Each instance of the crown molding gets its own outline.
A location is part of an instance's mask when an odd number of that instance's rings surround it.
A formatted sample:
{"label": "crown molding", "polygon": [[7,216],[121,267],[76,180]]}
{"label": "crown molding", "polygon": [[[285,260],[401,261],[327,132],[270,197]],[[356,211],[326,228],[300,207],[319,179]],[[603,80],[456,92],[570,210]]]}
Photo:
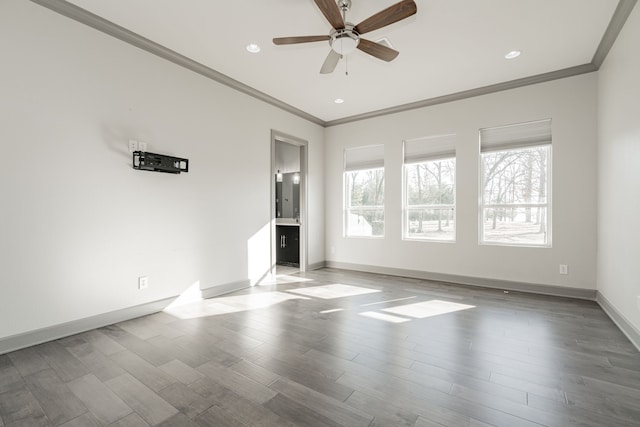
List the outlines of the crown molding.
{"label": "crown molding", "polygon": [[635,5],[638,0],[620,0],[609,24],[592,59],[592,63],[598,69],[601,67],[619,34],[624,26]]}
{"label": "crown molding", "polygon": [[326,122],[306,112],[268,95],[196,61],[114,23],[64,0],[30,0],[35,3],[76,21],[86,25],[122,41],[201,75],[222,84],[281,109],[320,126],[325,126]]}
{"label": "crown molding", "polygon": [[595,53],[590,63],[500,83],[387,108],[329,121],[325,121],[204,65],[75,5],[64,0],[30,0],[33,2],[141,49],[257,99],[325,128],[435,105],[452,102],[540,83],[571,77],[599,70],[638,0],[620,0]]}
{"label": "crown molding", "polygon": [[457,101],[484,95],[550,81],[579,75],[592,72],[597,70],[593,64],[590,63],[581,65],[551,72],[499,83],[469,90],[441,96],[370,112],[362,114],[326,122],[325,126],[330,127],[372,118],[389,115],[425,107]]}

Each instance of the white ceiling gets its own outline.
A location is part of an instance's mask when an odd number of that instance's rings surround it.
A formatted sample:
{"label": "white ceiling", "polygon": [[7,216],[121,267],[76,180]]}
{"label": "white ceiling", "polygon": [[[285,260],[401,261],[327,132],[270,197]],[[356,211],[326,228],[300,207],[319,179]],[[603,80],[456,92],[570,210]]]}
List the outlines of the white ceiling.
{"label": "white ceiling", "polygon": [[[69,0],[74,4],[290,105],[306,112],[326,122],[463,91],[590,63],[614,13],[618,0],[416,0],[418,14],[400,22],[365,35],[370,40],[388,39],[401,54],[393,62],[387,63],[357,51],[348,56],[349,76],[345,75],[346,62],[342,60],[332,75],[320,75],[319,70],[330,48],[327,41],[277,47],[270,41],[273,37],[329,34],[330,26],[312,0],[240,0],[222,1],[200,0]],[[399,0],[354,0],[346,19],[355,24]],[[259,44],[263,50],[258,54],[250,54],[244,47],[251,42]],[[504,60],[505,53],[516,49],[524,52],[518,59]],[[346,102],[338,106],[332,101],[342,97]]]}

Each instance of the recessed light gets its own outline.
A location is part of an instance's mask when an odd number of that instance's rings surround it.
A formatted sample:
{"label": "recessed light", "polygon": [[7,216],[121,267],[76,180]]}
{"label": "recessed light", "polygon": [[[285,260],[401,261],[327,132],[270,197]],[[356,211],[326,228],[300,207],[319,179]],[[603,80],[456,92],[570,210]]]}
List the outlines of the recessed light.
{"label": "recessed light", "polygon": [[520,56],[522,51],[514,50],[512,51],[511,51],[504,56],[505,59],[514,59]]}
{"label": "recessed light", "polygon": [[338,98],[334,100],[334,103],[339,104],[341,104],[345,102],[344,99]]}
{"label": "recessed light", "polygon": [[260,46],[254,43],[251,43],[246,46],[246,50],[250,52],[251,53],[257,53],[261,51],[261,50]]}

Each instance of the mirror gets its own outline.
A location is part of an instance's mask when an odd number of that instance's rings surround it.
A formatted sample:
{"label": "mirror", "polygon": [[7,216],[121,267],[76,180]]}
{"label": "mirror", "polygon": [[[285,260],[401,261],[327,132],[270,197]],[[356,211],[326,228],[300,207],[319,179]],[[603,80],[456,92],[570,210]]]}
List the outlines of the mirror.
{"label": "mirror", "polygon": [[293,218],[299,220],[300,214],[300,172],[294,172],[292,173],[280,173],[276,174],[276,218]]}

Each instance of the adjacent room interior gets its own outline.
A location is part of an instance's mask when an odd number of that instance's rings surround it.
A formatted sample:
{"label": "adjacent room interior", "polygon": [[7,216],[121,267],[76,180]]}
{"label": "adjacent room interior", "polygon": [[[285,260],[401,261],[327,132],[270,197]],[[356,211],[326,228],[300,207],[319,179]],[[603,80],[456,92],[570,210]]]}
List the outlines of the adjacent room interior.
{"label": "adjacent room interior", "polygon": [[635,0],[537,1],[347,0],[159,3],[146,0],[3,0],[0,4],[0,108],[3,163],[0,173],[0,426],[203,426],[300,425],[323,426],[640,426],[640,282],[634,266],[640,258],[638,185],[640,181],[640,123],[638,119],[640,14]]}

